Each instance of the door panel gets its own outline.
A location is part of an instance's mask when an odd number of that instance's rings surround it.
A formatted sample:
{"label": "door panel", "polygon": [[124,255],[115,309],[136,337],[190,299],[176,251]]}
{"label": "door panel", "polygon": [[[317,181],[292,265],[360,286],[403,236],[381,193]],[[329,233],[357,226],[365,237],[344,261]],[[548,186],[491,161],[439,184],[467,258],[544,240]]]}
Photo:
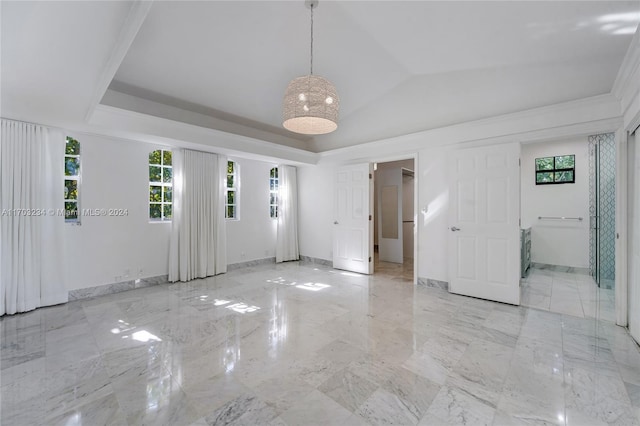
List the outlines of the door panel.
{"label": "door panel", "polygon": [[492,283],[506,285],[507,283],[507,275],[504,266],[508,259],[508,240],[503,238],[489,238],[487,240],[486,253],[487,251],[487,281]]}
{"label": "door panel", "polygon": [[363,231],[359,229],[355,229],[351,231],[350,246],[349,244],[350,249],[349,252],[348,257],[355,261],[361,262],[365,262],[367,257],[367,252],[366,248],[364,244],[365,236]]}
{"label": "door panel", "polygon": [[372,206],[372,182],[370,178],[372,167],[368,164],[341,167],[336,173],[336,195],[335,218],[333,232],[333,264],[334,268],[355,272],[369,274],[373,273],[373,263],[370,259],[373,253],[372,223],[369,219]]}
{"label": "door panel", "polygon": [[474,280],[476,279],[476,274],[477,270],[476,265],[477,241],[475,237],[461,235],[457,237],[458,253],[458,258],[465,259],[465,262],[458,262],[458,276],[463,279]]}
{"label": "door panel", "polygon": [[508,191],[508,182],[503,179],[497,179],[493,178],[487,180],[487,222],[500,224],[501,223],[505,223],[509,214]]}
{"label": "door panel", "polygon": [[476,208],[471,208],[476,206],[476,194],[477,190],[475,186],[475,182],[467,180],[467,181],[457,181],[458,190],[457,197],[455,197],[457,204],[457,221],[462,222],[476,222]]}
{"label": "door panel", "polygon": [[513,304],[520,304],[520,262],[519,229],[520,180],[519,163],[520,145],[514,144],[467,149],[452,152],[449,158],[449,179],[450,195],[449,214],[450,292]]}

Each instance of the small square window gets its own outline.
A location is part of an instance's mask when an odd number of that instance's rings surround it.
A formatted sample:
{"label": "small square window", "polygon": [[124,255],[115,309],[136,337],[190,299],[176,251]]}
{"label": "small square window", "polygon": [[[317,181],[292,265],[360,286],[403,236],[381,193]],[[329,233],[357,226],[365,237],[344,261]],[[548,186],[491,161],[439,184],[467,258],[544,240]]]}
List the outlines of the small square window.
{"label": "small square window", "polygon": [[535,161],[536,185],[575,183],[575,155],[563,155],[559,156],[536,158]]}

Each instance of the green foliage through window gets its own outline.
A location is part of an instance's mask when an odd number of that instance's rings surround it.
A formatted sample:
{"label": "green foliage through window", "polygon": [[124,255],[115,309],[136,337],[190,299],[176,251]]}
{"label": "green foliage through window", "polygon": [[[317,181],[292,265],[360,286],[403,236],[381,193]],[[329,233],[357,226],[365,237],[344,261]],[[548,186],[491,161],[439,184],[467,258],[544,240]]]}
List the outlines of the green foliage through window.
{"label": "green foliage through window", "polygon": [[227,166],[226,186],[225,209],[225,217],[228,219],[238,219],[238,199],[237,195],[238,189],[238,165],[233,161],[228,161]]}
{"label": "green foliage through window", "polygon": [[278,218],[278,188],[279,182],[278,173],[278,169],[279,168],[275,167],[270,170],[270,176],[269,181],[270,187],[270,218]]}
{"label": "green foliage through window", "polygon": [[168,150],[154,150],[149,155],[149,218],[154,221],[164,221],[171,220],[172,216],[172,183],[173,179],[172,166],[172,151]]}
{"label": "green foliage through window", "polygon": [[75,139],[67,136],[66,140],[64,165],[65,169],[64,190],[65,222],[78,223],[79,221],[78,207],[79,203],[79,190],[80,168],[80,143]]}
{"label": "green foliage through window", "polygon": [[562,155],[560,156],[536,158],[535,161],[536,185],[554,184],[575,183],[575,155]]}

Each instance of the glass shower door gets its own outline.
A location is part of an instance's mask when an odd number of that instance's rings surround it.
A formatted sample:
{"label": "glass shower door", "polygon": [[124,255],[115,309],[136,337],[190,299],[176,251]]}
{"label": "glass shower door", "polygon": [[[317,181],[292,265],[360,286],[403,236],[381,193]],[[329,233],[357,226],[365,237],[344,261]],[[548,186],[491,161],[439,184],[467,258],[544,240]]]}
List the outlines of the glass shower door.
{"label": "glass shower door", "polygon": [[616,154],[614,133],[589,136],[589,145],[590,159],[589,163],[590,189],[590,273],[600,288],[614,289],[615,273],[615,192]]}

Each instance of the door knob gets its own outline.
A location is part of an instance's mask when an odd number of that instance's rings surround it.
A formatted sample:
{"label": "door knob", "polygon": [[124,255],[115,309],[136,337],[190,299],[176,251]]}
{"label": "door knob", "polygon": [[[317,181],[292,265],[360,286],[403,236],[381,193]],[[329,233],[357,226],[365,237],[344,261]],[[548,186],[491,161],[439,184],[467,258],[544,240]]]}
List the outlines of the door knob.
{"label": "door knob", "polygon": [[461,229],[454,226],[450,228],[452,232],[460,231]]}
{"label": "door knob", "polygon": [[340,224],[338,222],[338,221],[334,221],[334,225]]}

